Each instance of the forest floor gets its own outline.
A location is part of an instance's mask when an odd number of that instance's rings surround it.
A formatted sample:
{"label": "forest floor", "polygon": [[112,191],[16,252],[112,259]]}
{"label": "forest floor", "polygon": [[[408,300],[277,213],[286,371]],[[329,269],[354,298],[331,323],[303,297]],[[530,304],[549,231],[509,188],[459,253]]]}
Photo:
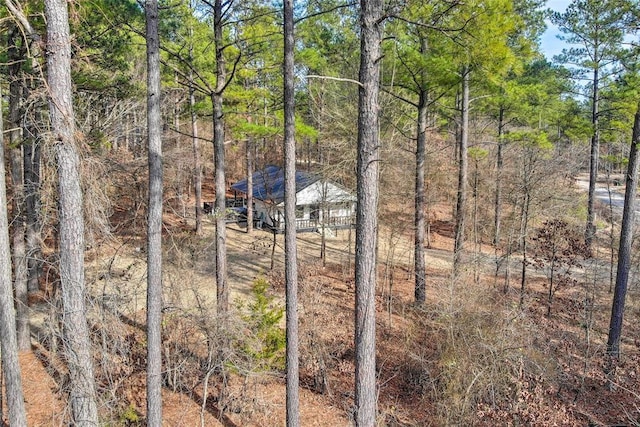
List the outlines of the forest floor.
{"label": "forest floor", "polygon": [[[508,284],[502,275],[494,279],[495,262],[492,247],[480,245],[482,257],[469,256],[460,281],[451,281],[452,227],[445,208],[437,212],[431,228],[431,246],[427,250],[427,304],[422,308],[413,305],[412,238],[409,231],[382,227],[380,235],[377,304],[378,328],[379,426],[486,425],[586,426],[635,425],[640,419],[640,335],[640,288],[634,283],[629,290],[623,344],[623,358],[613,367],[605,356],[610,303],[608,272],[601,271],[608,262],[605,246],[597,251],[594,263],[585,263],[579,281],[556,292],[551,315],[547,316],[548,282],[543,273],[530,269],[523,302],[520,306],[519,261],[515,258]],[[301,288],[301,418],[304,426],[347,426],[352,424],[354,355],[353,350],[353,259],[354,235],[345,229],[327,240],[326,264],[320,260],[321,236],[311,233],[298,235]],[[227,409],[222,414],[213,397],[203,406],[203,378],[188,386],[163,388],[164,426],[263,426],[284,425],[285,389],[283,374],[254,372],[229,377]],[[122,230],[87,253],[87,279],[91,301],[109,302],[130,327],[124,335],[142,341],[146,283],[144,243],[135,230]],[[178,307],[189,307],[190,313],[215,305],[215,291],[212,219],[207,219],[202,239],[190,233],[191,223],[174,215],[166,215],[164,227],[165,272],[164,277],[166,313],[177,313]],[[64,373],[52,347],[47,314],[52,306],[42,302],[33,306],[34,351],[20,355],[30,427],[64,425],[67,413],[62,390]],[[231,301],[249,300],[253,283],[260,276],[268,279],[277,302],[283,300],[283,237],[278,235],[274,250],[272,234],[257,230],[250,235],[233,223],[226,229]],[[118,425],[135,425],[144,412],[144,370],[130,369],[112,389],[127,404],[104,409]],[[42,301],[46,301],[51,291],[43,290]]]}

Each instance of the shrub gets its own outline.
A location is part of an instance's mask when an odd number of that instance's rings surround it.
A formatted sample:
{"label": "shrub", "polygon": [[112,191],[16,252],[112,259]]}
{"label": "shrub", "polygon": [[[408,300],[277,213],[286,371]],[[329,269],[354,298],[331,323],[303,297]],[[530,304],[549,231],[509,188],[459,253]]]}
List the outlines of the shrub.
{"label": "shrub", "polygon": [[281,325],[285,311],[283,306],[275,301],[274,297],[268,293],[269,283],[265,278],[257,278],[252,287],[252,302],[248,303],[240,302],[236,304],[241,314],[241,319],[245,322],[249,332],[238,344],[239,350],[253,361],[258,363],[258,369],[263,370],[275,369],[280,370],[284,369],[285,358],[284,353],[286,342],[285,332]]}

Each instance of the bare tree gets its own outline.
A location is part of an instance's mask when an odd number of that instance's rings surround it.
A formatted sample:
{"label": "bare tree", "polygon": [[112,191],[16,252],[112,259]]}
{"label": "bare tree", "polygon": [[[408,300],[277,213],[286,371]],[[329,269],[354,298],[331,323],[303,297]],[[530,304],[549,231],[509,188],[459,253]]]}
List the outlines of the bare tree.
{"label": "bare tree", "polygon": [[359,101],[357,157],[357,197],[355,283],[356,291],[355,312],[355,418],[357,426],[366,427],[375,425],[377,412],[376,373],[376,311],[375,307],[377,230],[378,224],[377,213],[379,193],[379,93],[382,23],[382,0],[360,0],[361,47],[359,79]]}
{"label": "bare tree", "polygon": [[284,0],[283,8],[284,14],[284,63],[283,67],[284,81],[284,168],[285,190],[284,194],[285,224],[285,265],[286,287],[286,370],[287,374],[286,393],[286,416],[287,426],[294,427],[300,425],[299,412],[299,361],[298,338],[298,277],[296,231],[296,158],[295,123],[294,78],[294,33],[293,0]]}
{"label": "bare tree", "polygon": [[63,313],[62,314],[65,354],[70,376],[70,400],[74,425],[79,426],[98,426],[98,420],[91,343],[86,319],[84,271],[84,233],[83,200],[80,178],[80,162],[75,139],[75,116],[72,101],[71,60],[71,41],[69,28],[67,4],[66,0],[45,0],[45,12],[47,24],[47,63],[51,128],[57,163],[59,199],[58,205],[59,229],[59,269],[62,292]]}
{"label": "bare tree", "polygon": [[162,157],[160,97],[161,93],[158,24],[158,0],[146,0],[145,6],[146,20],[147,64],[147,115],[148,137],[149,194],[147,236],[147,397],[147,426],[158,427],[162,425],[162,360],[161,345],[162,297],[162,202],[163,185]]}
{"label": "bare tree", "polygon": [[635,115],[626,181],[625,198],[623,210],[623,216],[620,234],[619,254],[614,295],[607,346],[607,353],[614,358],[619,358],[622,325],[630,265],[635,213],[635,205],[638,181],[639,161],[638,144],[640,144],[640,104],[639,102]]}
{"label": "bare tree", "polygon": [[[18,346],[16,334],[16,322],[13,299],[8,217],[7,212],[7,204],[4,155],[3,126],[2,114],[0,114],[0,347],[2,362],[2,367],[7,395],[9,425],[21,427],[27,425],[22,385],[21,370],[18,358]],[[0,92],[0,111],[2,111],[2,96]]]}

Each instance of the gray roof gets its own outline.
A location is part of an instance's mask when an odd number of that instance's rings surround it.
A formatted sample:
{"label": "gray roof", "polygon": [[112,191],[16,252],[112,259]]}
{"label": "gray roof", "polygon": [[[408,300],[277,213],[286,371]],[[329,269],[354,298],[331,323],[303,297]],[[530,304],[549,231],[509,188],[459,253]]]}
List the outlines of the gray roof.
{"label": "gray roof", "polygon": [[[258,200],[267,201],[277,204],[281,203],[284,199],[284,172],[282,168],[272,165],[266,167],[264,170],[256,171],[252,176],[253,197]],[[296,185],[296,193],[309,186],[319,180],[319,176],[300,171],[296,171],[295,179]],[[246,178],[232,185],[230,189],[243,193],[248,194],[248,183]]]}

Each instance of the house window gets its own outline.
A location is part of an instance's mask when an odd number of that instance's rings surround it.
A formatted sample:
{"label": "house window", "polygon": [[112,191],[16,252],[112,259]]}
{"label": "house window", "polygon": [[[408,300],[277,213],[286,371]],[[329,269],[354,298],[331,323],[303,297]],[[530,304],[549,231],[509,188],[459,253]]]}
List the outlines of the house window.
{"label": "house window", "polygon": [[303,219],[304,217],[304,207],[302,206],[296,206],[295,215],[297,220],[298,219]]}

